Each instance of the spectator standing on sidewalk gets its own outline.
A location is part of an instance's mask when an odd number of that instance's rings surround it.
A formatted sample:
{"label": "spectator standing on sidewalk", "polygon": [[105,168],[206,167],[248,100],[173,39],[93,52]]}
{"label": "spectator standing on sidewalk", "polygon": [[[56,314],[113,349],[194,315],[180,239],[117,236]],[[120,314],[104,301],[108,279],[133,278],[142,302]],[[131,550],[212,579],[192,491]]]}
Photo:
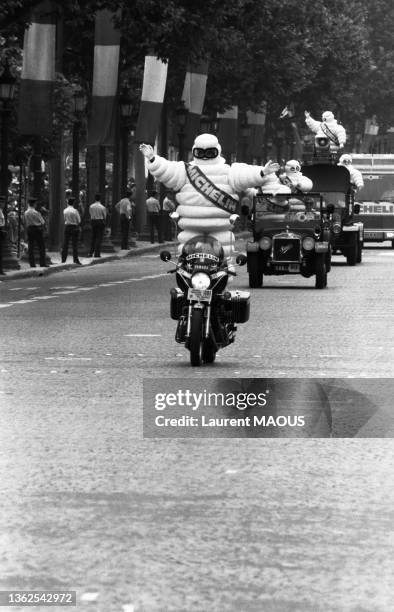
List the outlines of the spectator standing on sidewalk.
{"label": "spectator standing on sidewalk", "polygon": [[170,217],[170,214],[175,211],[176,205],[175,207],[174,197],[171,192],[167,192],[163,200],[163,204],[164,236],[165,240],[172,241],[172,221]]}
{"label": "spectator standing on sidewalk", "polygon": [[45,221],[42,215],[36,210],[37,198],[31,197],[28,200],[28,207],[24,214],[25,226],[27,232],[28,248],[28,254],[30,267],[36,267],[35,261],[34,248],[37,244],[39,251],[39,255],[40,267],[49,267],[49,264],[46,264],[46,260],[44,236]]}
{"label": "spectator standing on sidewalk", "polygon": [[157,191],[152,191],[150,197],[146,201],[146,205],[148,221],[150,232],[150,237],[151,243],[155,243],[154,237],[155,227],[158,235],[158,241],[160,241],[160,230],[159,226],[160,220],[160,204],[157,198]]}
{"label": "spectator standing on sidewalk", "polygon": [[5,203],[5,202],[4,198],[1,198],[0,201],[0,275],[5,275],[5,273],[3,269],[3,245],[5,241],[6,237],[5,222],[5,218],[3,212],[3,207]]}
{"label": "spectator standing on sidewalk", "polygon": [[104,234],[105,225],[107,214],[107,209],[101,202],[101,194],[95,194],[95,201],[90,205],[89,209],[92,231],[90,251],[89,255],[97,258],[101,257],[101,246]]}
{"label": "spectator standing on sidewalk", "polygon": [[121,249],[128,250],[128,245],[130,226],[133,214],[133,207],[130,199],[132,194],[132,191],[127,191],[125,196],[117,203],[115,207],[118,211],[120,215],[121,242]]}
{"label": "spectator standing on sidewalk", "polygon": [[74,204],[76,199],[72,197],[68,199],[68,206],[63,210],[64,222],[64,238],[61,258],[62,256],[62,263],[66,262],[68,254],[69,242],[71,241],[72,244],[73,260],[75,264],[82,265],[78,256],[78,242],[80,230],[81,218],[79,213]]}

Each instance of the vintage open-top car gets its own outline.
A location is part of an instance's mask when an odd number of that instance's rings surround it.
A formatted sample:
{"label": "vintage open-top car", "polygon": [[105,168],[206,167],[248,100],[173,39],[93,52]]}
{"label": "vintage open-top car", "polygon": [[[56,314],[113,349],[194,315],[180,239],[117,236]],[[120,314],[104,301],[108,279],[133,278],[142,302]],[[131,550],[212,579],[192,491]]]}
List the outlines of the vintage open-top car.
{"label": "vintage open-top car", "polygon": [[307,278],[316,275],[315,287],[322,290],[327,284],[327,274],[331,268],[330,221],[331,207],[323,213],[323,201],[319,192],[311,192],[308,194],[292,195],[282,198],[268,194],[257,194],[254,198],[251,216],[251,227],[254,238],[246,244],[249,284],[251,288],[262,287],[264,275],[300,274]]}

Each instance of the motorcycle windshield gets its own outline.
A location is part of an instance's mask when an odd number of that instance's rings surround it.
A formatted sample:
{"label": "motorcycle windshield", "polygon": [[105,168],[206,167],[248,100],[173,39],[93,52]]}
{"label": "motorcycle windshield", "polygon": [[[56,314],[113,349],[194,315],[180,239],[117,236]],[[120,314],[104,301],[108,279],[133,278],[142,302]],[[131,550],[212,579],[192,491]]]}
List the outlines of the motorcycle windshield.
{"label": "motorcycle windshield", "polygon": [[201,235],[192,238],[184,244],[182,251],[181,258],[188,267],[194,269],[204,269],[208,270],[212,269],[216,269],[222,264],[224,257],[224,251],[219,241],[208,235]]}

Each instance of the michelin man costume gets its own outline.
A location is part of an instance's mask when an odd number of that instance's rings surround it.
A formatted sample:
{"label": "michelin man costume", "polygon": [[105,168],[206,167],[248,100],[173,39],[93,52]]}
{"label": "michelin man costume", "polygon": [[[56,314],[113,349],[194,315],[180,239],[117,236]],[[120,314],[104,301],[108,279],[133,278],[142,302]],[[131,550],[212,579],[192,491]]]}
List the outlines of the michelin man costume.
{"label": "michelin man costume", "polygon": [[362,174],[359,170],[353,167],[352,162],[352,158],[350,154],[343,154],[339,160],[338,165],[346,167],[350,174],[350,180],[355,189],[357,190],[361,189],[364,185]]}
{"label": "michelin man costume", "polygon": [[237,193],[251,187],[264,185],[268,178],[280,168],[277,163],[269,162],[263,167],[241,163],[226,164],[225,160],[221,155],[221,147],[216,136],[209,134],[201,134],[195,138],[192,150],[193,159],[188,165],[181,161],[169,161],[162,157],[155,155],[151,146],[143,143],[139,148],[147,160],[147,168],[154,177],[170,189],[176,191],[177,211],[171,215],[179,217],[178,226],[182,230],[177,237],[180,243],[179,254],[184,243],[195,236],[203,234],[212,236],[221,243],[225,255],[229,260],[233,252],[234,235],[232,229],[238,215],[234,213],[238,203]]}
{"label": "michelin man costume", "polygon": [[305,122],[312,132],[319,136],[325,136],[329,138],[330,148],[330,152],[337,152],[339,148],[343,148],[346,142],[346,131],[344,127],[338,123],[331,111],[325,111],[322,115],[322,122],[313,119],[308,111],[305,111]]}
{"label": "michelin man costume", "polygon": [[300,163],[296,160],[290,160],[286,162],[285,168],[285,172],[279,176],[280,179],[283,184],[289,186],[292,192],[300,191],[304,193],[308,192],[312,189],[313,185],[312,180],[302,174],[301,169]]}

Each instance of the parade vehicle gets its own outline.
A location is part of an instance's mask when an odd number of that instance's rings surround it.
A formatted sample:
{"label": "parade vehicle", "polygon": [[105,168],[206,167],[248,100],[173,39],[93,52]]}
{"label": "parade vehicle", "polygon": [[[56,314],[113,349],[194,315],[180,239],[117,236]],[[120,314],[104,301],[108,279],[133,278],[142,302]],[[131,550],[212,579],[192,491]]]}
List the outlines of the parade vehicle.
{"label": "parade vehicle", "polygon": [[322,289],[327,286],[327,275],[331,267],[330,234],[330,208],[323,214],[322,199],[319,193],[311,192],[307,194],[299,194],[295,197],[290,197],[285,208],[277,203],[276,198],[271,194],[261,193],[254,197],[251,218],[251,225],[253,240],[248,242],[246,246],[249,283],[250,288],[258,288],[263,286],[263,277],[271,275],[299,274],[306,278],[315,275],[315,288]]}
{"label": "parade vehicle", "polygon": [[394,249],[394,154],[352,154],[353,166],[363,174],[364,186],[357,193],[356,199],[360,207],[360,213],[356,218],[364,224],[364,242],[383,242],[389,240]]}
{"label": "parade vehicle", "polygon": [[349,171],[345,167],[337,165],[337,154],[329,150],[328,138],[316,136],[313,154],[311,156],[305,155],[302,167],[302,173],[313,181],[313,189],[321,194],[323,200],[322,213],[326,212],[329,206],[335,208],[331,215],[331,248],[333,253],[340,252],[345,256],[348,265],[353,266],[362,261],[362,252],[364,237],[364,226],[357,216],[360,211],[360,206],[354,200],[354,189],[351,184]]}
{"label": "parade vehicle", "polygon": [[[192,366],[198,366],[202,363],[212,363],[215,359],[218,349],[223,348],[234,342],[237,324],[248,322],[250,310],[250,292],[226,289],[230,275],[237,275],[229,267],[220,242],[209,235],[200,235],[190,239],[183,245],[181,254],[172,271],[176,274],[177,287],[171,289],[170,314],[172,319],[178,321],[175,337],[176,342],[184,344],[190,353],[190,362]],[[171,252],[162,251],[160,256],[163,261],[171,261]],[[236,261],[241,266],[247,262],[245,255],[238,255]]]}

